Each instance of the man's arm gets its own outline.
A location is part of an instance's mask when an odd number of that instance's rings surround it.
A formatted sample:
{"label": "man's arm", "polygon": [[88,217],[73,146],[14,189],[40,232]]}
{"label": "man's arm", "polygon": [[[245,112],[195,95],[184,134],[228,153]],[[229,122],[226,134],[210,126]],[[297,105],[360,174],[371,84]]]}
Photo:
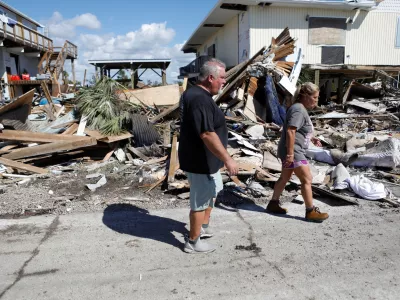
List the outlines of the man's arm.
{"label": "man's arm", "polygon": [[228,171],[231,176],[237,175],[238,171],[238,167],[236,163],[229,154],[221,142],[218,136],[215,132],[205,132],[200,135],[200,137],[208,149],[219,159],[224,162],[225,165]]}

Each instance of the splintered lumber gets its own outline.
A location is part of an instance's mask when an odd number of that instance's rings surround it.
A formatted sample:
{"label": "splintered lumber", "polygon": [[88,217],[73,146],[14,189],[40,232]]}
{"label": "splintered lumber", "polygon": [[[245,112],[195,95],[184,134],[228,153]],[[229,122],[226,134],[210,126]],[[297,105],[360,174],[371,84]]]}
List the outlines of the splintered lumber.
{"label": "splintered lumber", "polygon": [[130,151],[138,157],[145,161],[149,161],[149,158],[138,150],[133,147],[128,147],[127,149]]}
{"label": "splintered lumber", "polygon": [[45,82],[41,82],[41,86],[45,95],[46,99],[47,99],[49,104],[52,104],[53,103],[51,95],[47,85]]}
{"label": "splintered lumber", "polygon": [[44,174],[48,173],[48,170],[41,168],[29,165],[11,160],[4,158],[0,158],[0,164],[2,164],[6,166],[11,167],[15,169],[22,170],[34,173],[40,174]]}
{"label": "splintered lumber", "polygon": [[155,123],[159,121],[161,119],[167,116],[175,111],[179,106],[179,102],[169,108],[165,110],[156,116],[151,119],[150,120],[151,123]]}
{"label": "splintered lumber", "polygon": [[179,166],[177,148],[177,135],[174,135],[173,137],[171,153],[170,157],[170,161],[168,175],[168,183],[170,183],[174,181],[175,172],[178,170]]}
{"label": "splintered lumber", "polygon": [[8,153],[13,149],[19,146],[17,145],[9,145],[2,147],[0,150],[0,155]]}
{"label": "splintered lumber", "polygon": [[218,96],[215,100],[216,104],[217,103],[222,99],[224,98],[226,94],[230,92],[233,86],[241,79],[242,79],[246,72],[247,67],[252,63],[261,55],[262,55],[266,48],[267,47],[263,47],[251,58],[245,62],[239,70],[233,75],[230,77],[233,79],[229,84],[229,85],[224,88],[222,93],[218,95]]}
{"label": "splintered lumber", "polygon": [[57,125],[50,127],[53,129],[60,129],[66,127],[68,127],[72,125],[77,122],[79,121],[77,120],[74,120],[67,122]]}
{"label": "splintered lumber", "polygon": [[257,122],[257,118],[256,111],[254,103],[254,99],[253,97],[257,89],[258,85],[258,78],[255,77],[251,77],[249,82],[248,91],[248,95],[245,108],[244,110],[244,114],[248,117],[254,122]]}
{"label": "splintered lumber", "polygon": [[78,129],[76,134],[80,136],[83,136],[84,135],[84,131],[87,123],[88,117],[86,116],[82,116],[78,126]]}
{"label": "splintered lumber", "polygon": [[163,156],[165,157],[154,159],[152,159],[144,163],[144,165],[149,165],[158,163],[163,162],[167,160],[168,156]]}
{"label": "splintered lumber", "polygon": [[333,192],[332,191],[321,188],[315,185],[312,185],[312,191],[322,196],[326,196],[330,198],[334,198],[345,201],[352,204],[357,205],[359,205],[359,203],[357,199],[352,197]]}
{"label": "splintered lumber", "polygon": [[96,130],[92,130],[85,128],[84,133],[88,135],[89,136],[96,138],[97,140],[107,137],[105,136],[98,131]]}
{"label": "splintered lumber", "polygon": [[230,176],[231,180],[237,185],[242,188],[245,188],[246,186],[244,183],[239,180],[237,176]]}
{"label": "splintered lumber", "polygon": [[166,178],[165,174],[164,176],[150,187],[145,193],[147,193],[154,189],[155,188],[163,182]]}
{"label": "splintered lumber", "polygon": [[97,144],[97,140],[94,138],[87,138],[89,137],[83,138],[82,137],[78,140],[67,141],[61,142],[62,141],[57,142],[19,149],[13,151],[3,156],[4,158],[11,159],[19,159],[23,158],[36,156],[64,151],[74,150],[80,148],[92,146]]}
{"label": "splintered lumber", "polygon": [[112,143],[123,140],[128,139],[132,137],[133,137],[133,135],[129,133],[124,133],[120,135],[107,136],[100,139],[98,140],[105,143]]}
{"label": "splintered lumber", "polygon": [[51,143],[61,141],[76,141],[84,139],[87,139],[87,137],[76,136],[68,135],[64,135],[47,133],[33,132],[28,131],[8,130],[3,130],[0,134],[0,140],[7,141],[29,142],[34,143]]}
{"label": "splintered lumber", "polygon": [[76,123],[73,124],[67,129],[61,134],[63,135],[73,135],[78,129],[79,125]]}
{"label": "splintered lumber", "polygon": [[14,101],[0,108],[0,115],[2,114],[10,111],[16,109],[25,105],[27,105],[29,106],[29,110],[28,114],[32,113],[31,112],[32,102],[35,90],[36,89],[33,89],[28,92],[24,94],[19,97]]}

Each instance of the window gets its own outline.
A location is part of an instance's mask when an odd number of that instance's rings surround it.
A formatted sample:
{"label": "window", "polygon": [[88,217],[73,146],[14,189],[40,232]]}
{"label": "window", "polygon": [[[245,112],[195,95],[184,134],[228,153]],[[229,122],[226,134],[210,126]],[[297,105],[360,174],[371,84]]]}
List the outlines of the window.
{"label": "window", "polygon": [[207,53],[209,57],[210,56],[214,58],[215,58],[216,54],[216,48],[214,43],[212,46],[208,47]]}
{"label": "window", "polygon": [[346,32],[347,26],[345,18],[314,17],[309,17],[309,44],[314,45],[346,45]]}
{"label": "window", "polygon": [[345,48],[340,46],[323,46],[322,49],[321,63],[324,64],[328,64],[332,65],[333,64],[344,64]]}
{"label": "window", "polygon": [[395,47],[396,47],[400,48],[400,17],[398,17],[397,24],[396,36]]}

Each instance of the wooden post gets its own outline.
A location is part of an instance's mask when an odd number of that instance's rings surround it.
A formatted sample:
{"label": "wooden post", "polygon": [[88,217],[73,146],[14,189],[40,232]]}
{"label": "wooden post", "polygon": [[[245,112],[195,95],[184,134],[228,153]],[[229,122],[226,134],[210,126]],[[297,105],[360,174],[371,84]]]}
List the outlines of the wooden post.
{"label": "wooden post", "polygon": [[172,145],[170,157],[170,161],[168,175],[168,183],[170,183],[174,182],[174,180],[175,172],[179,169],[179,165],[177,147],[177,136],[176,134],[173,136]]}
{"label": "wooden post", "polygon": [[131,81],[132,89],[135,89],[135,72],[133,64],[131,64]]}
{"label": "wooden post", "polygon": [[86,77],[87,69],[85,69],[84,74],[83,82],[82,83],[83,88],[84,87],[86,83]]}
{"label": "wooden post", "polygon": [[185,76],[184,79],[182,86],[184,92],[187,88],[188,78],[188,76]]}
{"label": "wooden post", "polygon": [[320,78],[320,70],[315,70],[315,86],[316,84],[319,88]]}
{"label": "wooden post", "polygon": [[71,59],[71,66],[72,76],[73,80],[72,80],[74,85],[76,84],[76,80],[75,69],[74,59]]}
{"label": "wooden post", "polygon": [[342,73],[339,77],[338,90],[338,97],[337,99],[339,104],[342,104],[343,103],[343,99],[344,83],[344,76]]}
{"label": "wooden post", "polygon": [[166,72],[165,63],[164,63],[162,71],[162,85],[165,86],[167,84],[166,79]]}

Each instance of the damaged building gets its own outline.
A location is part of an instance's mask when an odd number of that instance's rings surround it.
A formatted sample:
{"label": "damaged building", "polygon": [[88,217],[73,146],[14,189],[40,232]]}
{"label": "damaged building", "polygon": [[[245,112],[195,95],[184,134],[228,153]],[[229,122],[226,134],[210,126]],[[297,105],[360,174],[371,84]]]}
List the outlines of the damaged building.
{"label": "damaged building", "polygon": [[321,101],[326,102],[332,99],[340,103],[352,79],[376,77],[377,72],[384,72],[399,79],[400,65],[400,3],[394,0],[376,1],[304,1],[300,0],[266,1],[240,0],[234,1],[220,0],[188,39],[181,50],[186,53],[195,53],[197,58],[187,66],[180,69],[180,78],[195,78],[202,63],[209,57],[221,59],[230,68],[254,56],[261,47],[270,44],[272,36],[278,36],[283,28],[289,27],[292,35],[296,40],[297,49],[289,61],[300,61],[312,80],[321,87]]}

